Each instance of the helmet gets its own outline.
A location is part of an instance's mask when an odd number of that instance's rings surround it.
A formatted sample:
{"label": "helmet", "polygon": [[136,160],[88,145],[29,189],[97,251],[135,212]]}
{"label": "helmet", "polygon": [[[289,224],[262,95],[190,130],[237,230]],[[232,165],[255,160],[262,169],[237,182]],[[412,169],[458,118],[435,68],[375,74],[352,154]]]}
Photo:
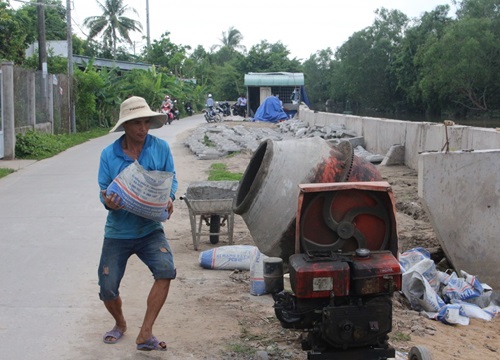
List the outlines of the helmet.
{"label": "helmet", "polygon": [[213,96],[210,94],[208,94],[208,97],[211,98]]}
{"label": "helmet", "polygon": [[165,97],[165,99],[169,99],[170,98],[167,94]]}

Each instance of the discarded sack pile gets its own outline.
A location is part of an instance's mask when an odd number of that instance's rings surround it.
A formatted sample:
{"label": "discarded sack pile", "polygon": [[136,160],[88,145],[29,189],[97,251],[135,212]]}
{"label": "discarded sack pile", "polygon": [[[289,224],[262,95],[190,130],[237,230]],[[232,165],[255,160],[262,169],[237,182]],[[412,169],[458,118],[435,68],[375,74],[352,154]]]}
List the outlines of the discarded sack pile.
{"label": "discarded sack pile", "polygon": [[421,312],[430,318],[440,321],[446,324],[453,324],[468,325],[471,318],[477,318],[489,321],[500,314],[500,295],[489,286],[482,283],[474,276],[462,271],[459,277],[455,272],[449,273],[438,271],[428,251],[423,248],[414,248],[400,255],[400,263],[403,271],[402,286],[402,291],[410,303],[413,309]]}

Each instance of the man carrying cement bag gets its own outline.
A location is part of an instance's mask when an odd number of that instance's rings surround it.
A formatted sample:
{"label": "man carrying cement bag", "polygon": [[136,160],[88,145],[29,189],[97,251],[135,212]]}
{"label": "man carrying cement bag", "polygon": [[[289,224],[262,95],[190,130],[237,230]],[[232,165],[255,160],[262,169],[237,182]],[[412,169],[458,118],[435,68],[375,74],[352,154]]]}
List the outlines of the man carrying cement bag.
{"label": "man carrying cement bag", "polygon": [[163,126],[166,115],[151,111],[150,107],[143,98],[133,96],[121,103],[119,120],[110,132],[122,131],[126,133],[104,149],[101,154],[98,177],[99,186],[101,190],[100,199],[108,211],[104,234],[104,239],[98,272],[100,289],[99,296],[115,321],[114,327],[103,335],[103,341],[108,344],[116,344],[127,330],[127,324],[122,311],[122,303],[119,291],[119,284],[124,274],[128,258],[135,254],[149,267],[155,279],[147,300],[147,310],[142,324],[134,324],[133,328],[140,327],[136,342],[137,350],[167,350],[167,343],[160,341],[153,335],[153,325],[168,295],[171,280],[176,277],[176,269],[174,265],[173,256],[160,221],[138,215],[127,210],[118,194],[107,190],[109,186],[124,169],[138,162],[144,170],[149,172],[160,171],[172,174],[169,194],[165,194],[167,218],[171,216],[173,209],[173,202],[178,185],[176,180],[173,157],[167,142],[149,134],[149,130]]}

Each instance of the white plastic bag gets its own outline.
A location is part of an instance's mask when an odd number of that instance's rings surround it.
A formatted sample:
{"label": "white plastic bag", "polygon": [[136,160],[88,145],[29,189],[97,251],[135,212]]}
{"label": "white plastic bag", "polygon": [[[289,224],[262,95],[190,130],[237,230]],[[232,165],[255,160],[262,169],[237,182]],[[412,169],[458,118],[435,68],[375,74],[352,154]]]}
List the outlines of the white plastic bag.
{"label": "white plastic bag", "polygon": [[250,270],[250,295],[263,295],[267,293],[265,288],[264,273],[264,260],[269,257],[263,254],[258,250],[253,254],[251,261]]}
{"label": "white plastic bag", "polygon": [[124,207],[125,210],[148,219],[159,221],[165,221],[168,217],[168,213],[166,210],[170,194],[173,178],[173,173],[161,171],[147,171],[136,161],[123,170],[119,174],[108,187],[106,194],[116,193],[120,197],[121,201],[120,205]]}

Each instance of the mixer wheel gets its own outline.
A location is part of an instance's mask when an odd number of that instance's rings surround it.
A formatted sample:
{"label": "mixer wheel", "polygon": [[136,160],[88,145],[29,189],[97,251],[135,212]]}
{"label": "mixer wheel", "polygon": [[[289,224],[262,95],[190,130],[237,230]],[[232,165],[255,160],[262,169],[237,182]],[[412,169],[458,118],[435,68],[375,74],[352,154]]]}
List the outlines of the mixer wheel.
{"label": "mixer wheel", "polygon": [[410,349],[408,356],[408,360],[432,360],[432,355],[428,349],[426,347],[422,346],[415,346]]}

